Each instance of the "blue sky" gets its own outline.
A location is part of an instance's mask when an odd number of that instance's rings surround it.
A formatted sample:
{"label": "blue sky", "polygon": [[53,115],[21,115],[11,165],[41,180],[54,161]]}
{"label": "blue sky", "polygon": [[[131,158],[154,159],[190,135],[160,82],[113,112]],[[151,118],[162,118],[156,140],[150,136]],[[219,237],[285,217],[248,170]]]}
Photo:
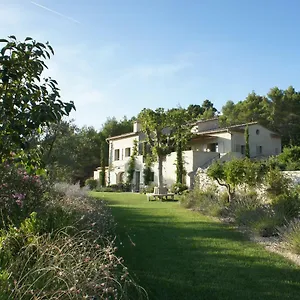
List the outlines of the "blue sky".
{"label": "blue sky", "polygon": [[239,101],[244,99],[252,90],[265,95],[272,86],[278,86],[283,89],[291,85],[299,90],[300,68],[300,41],[299,36],[300,20],[299,16],[300,6],[299,0],[169,0],[36,0],[32,2],[25,0],[0,0],[0,38],[13,34],[22,39],[26,36],[30,36],[42,42],[49,40],[56,53],[48,64],[50,69],[46,75],[50,75],[59,82],[63,101],[73,100],[78,111],[72,115],[78,125],[89,125],[99,129],[107,117],[114,116],[120,118],[125,115],[131,117],[145,107],[153,108],[162,107],[168,108],[180,105],[185,107],[191,104],[201,104],[204,99],[210,99],[219,110],[227,100]]}

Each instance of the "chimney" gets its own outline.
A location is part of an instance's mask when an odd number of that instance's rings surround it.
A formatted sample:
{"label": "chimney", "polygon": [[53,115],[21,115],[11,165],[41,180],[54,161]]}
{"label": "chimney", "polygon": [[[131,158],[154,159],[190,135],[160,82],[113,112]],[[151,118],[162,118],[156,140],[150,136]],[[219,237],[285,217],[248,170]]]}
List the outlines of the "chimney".
{"label": "chimney", "polygon": [[137,121],[136,120],[133,124],[133,132],[136,133],[141,131],[141,124]]}

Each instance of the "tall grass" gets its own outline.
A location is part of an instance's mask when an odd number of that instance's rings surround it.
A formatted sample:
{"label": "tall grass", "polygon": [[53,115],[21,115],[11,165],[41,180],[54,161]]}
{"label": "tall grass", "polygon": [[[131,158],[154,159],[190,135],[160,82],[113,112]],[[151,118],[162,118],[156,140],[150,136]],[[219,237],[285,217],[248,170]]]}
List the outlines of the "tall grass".
{"label": "tall grass", "polygon": [[42,212],[33,213],[17,227],[11,226],[6,230],[0,230],[0,299],[88,299],[147,299],[147,293],[133,281],[121,257],[116,256],[117,249],[115,245],[114,230],[116,225],[109,209],[103,201],[90,198],[87,194],[87,190],[81,189],[77,186],[58,184],[49,193],[48,197],[49,201]]}

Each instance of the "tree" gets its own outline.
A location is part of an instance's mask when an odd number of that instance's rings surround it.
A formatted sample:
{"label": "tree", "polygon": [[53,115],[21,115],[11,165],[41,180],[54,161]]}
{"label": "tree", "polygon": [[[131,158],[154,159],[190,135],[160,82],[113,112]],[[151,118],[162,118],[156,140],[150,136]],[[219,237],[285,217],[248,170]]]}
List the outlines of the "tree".
{"label": "tree", "polygon": [[56,180],[65,181],[74,183],[79,182],[84,185],[85,180],[93,175],[93,172],[98,165],[99,167],[99,149],[101,149],[101,138],[98,132],[92,127],[87,127],[79,128],[71,122],[64,121],[50,127],[42,142],[43,148],[48,150],[44,152],[44,161],[47,169],[50,176]]}
{"label": "tree", "polygon": [[107,146],[107,144],[104,136],[102,132],[99,133],[100,143],[100,163],[101,169],[99,178],[100,184],[102,187],[106,186],[106,172],[105,168],[106,164],[105,150]]}
{"label": "tree", "polygon": [[163,174],[162,170],[164,157],[168,154],[171,153],[174,148],[174,144],[173,140],[171,136],[171,131],[169,125],[170,125],[166,111],[162,108],[159,108],[155,110],[148,109],[144,109],[139,113],[138,119],[140,122],[142,131],[145,133],[147,141],[150,145],[153,156],[157,159],[158,163],[158,184],[159,192],[161,192],[163,185]]}
{"label": "tree", "polygon": [[175,108],[177,109],[172,109],[167,112],[169,122],[172,136],[174,140],[176,153],[176,183],[182,184],[183,182],[184,169],[183,152],[189,139],[191,136],[191,129],[188,123],[190,117],[188,111],[182,108]]}
{"label": "tree", "polygon": [[243,159],[233,159],[229,161],[222,163],[218,161],[214,162],[209,168],[206,174],[211,178],[217,181],[220,186],[225,186],[228,194],[228,201],[230,202],[234,200],[236,187],[243,184],[253,187],[261,183],[263,179],[266,172],[265,166],[259,162],[253,162],[247,158]]}
{"label": "tree", "polygon": [[[17,154],[29,153],[30,149],[30,145],[27,141],[37,132],[42,133],[45,127],[51,124],[59,122],[63,116],[68,116],[71,111],[76,108],[72,102],[67,103],[61,101],[57,82],[51,78],[41,78],[44,70],[47,67],[45,61],[55,53],[49,43],[43,44],[27,37],[24,42],[18,42],[15,36],[10,36],[8,40],[2,38],[0,42],[5,44],[0,53],[0,116],[1,124],[0,137],[1,141],[0,148],[0,153],[2,161],[8,159],[12,150]],[[40,157],[33,157],[29,155],[22,155],[28,166],[40,162]]]}
{"label": "tree", "polygon": [[282,168],[288,170],[300,170],[300,146],[291,146],[293,147],[288,147],[284,148],[282,153],[278,156],[278,161],[281,167]]}
{"label": "tree", "polygon": [[247,125],[245,129],[245,134],[244,132],[245,138],[245,156],[248,158],[250,158],[250,152],[249,137],[249,126]]}

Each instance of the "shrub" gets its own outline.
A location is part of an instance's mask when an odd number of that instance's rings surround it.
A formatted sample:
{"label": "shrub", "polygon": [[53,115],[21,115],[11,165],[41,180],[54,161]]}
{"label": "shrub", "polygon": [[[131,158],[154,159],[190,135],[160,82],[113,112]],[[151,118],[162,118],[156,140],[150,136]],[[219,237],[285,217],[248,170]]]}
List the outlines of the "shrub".
{"label": "shrub", "polygon": [[286,193],[289,190],[290,186],[291,180],[282,174],[279,169],[272,169],[266,174],[265,179],[265,183],[267,187],[267,191],[271,199],[274,197],[278,196],[278,195]]}
{"label": "shrub", "polygon": [[277,214],[281,214],[286,220],[290,220],[299,216],[300,212],[300,200],[299,193],[295,190],[290,190],[285,193],[277,196],[273,199],[272,204],[273,208]]}
{"label": "shrub", "polygon": [[184,193],[181,197],[180,201],[182,206],[196,210],[200,211],[204,214],[214,216],[222,216],[226,208],[226,204],[220,200],[220,199],[216,193],[213,189],[208,189],[204,191],[203,191],[199,189],[194,189],[196,190],[193,190],[188,193]]}
{"label": "shrub", "polygon": [[106,187],[104,186],[100,187],[102,186],[98,186],[96,189],[97,192],[114,192],[114,189],[112,187],[108,186]]}
{"label": "shrub", "polygon": [[114,191],[112,192],[129,192],[131,189],[131,184],[129,183],[121,183],[117,184],[113,184],[108,186]]}
{"label": "shrub", "polygon": [[282,224],[283,220],[280,216],[268,214],[264,214],[266,215],[262,216],[256,221],[251,224],[251,227],[254,232],[263,237],[268,237],[273,236],[278,234],[278,229]]}
{"label": "shrub", "polygon": [[0,233],[0,299],[82,299],[86,297],[93,299],[139,299],[146,298],[146,294],[143,289],[137,286],[130,277],[127,269],[123,264],[122,259],[116,256],[113,233],[115,224],[109,208],[105,205],[104,201],[94,199],[87,197],[87,190],[76,185],[56,184],[53,190],[49,191],[48,200],[41,214],[33,213],[17,227],[11,226],[6,230],[2,229]]}
{"label": "shrub", "polygon": [[89,187],[90,190],[95,190],[98,184],[98,181],[92,178],[90,178],[85,181],[85,185]]}
{"label": "shrub", "polygon": [[300,219],[294,219],[293,221],[279,229],[279,233],[282,239],[286,244],[289,249],[293,252],[297,254],[300,254]]}
{"label": "shrub", "polygon": [[[1,235],[1,257],[8,257],[3,274],[11,274],[1,281],[1,288],[0,297],[8,297],[5,299],[46,299],[80,299],[86,298],[97,299],[102,299],[107,298],[112,299],[129,298],[128,291],[136,299],[142,298],[146,295],[141,288],[134,284],[129,275],[127,268],[123,265],[123,261],[115,255],[116,249],[113,242],[107,242],[104,244],[99,240],[92,240],[86,237],[86,232],[82,231],[74,235],[70,235],[63,230],[56,233],[54,238],[47,234],[41,236],[23,232],[15,229]],[[14,248],[13,258],[11,251],[11,245],[16,239],[21,242],[22,247]]]}
{"label": "shrub", "polygon": [[42,209],[47,200],[45,196],[47,191],[49,190],[49,185],[46,179],[40,176],[29,174],[23,169],[7,163],[5,164],[0,164],[0,207],[3,219],[3,222],[6,226],[12,223],[16,225],[20,223],[24,218],[28,217],[31,212]]}
{"label": "shrub", "polygon": [[188,189],[187,185],[180,183],[177,183],[173,184],[171,188],[171,192],[177,194],[181,195],[184,191]]}
{"label": "shrub", "polygon": [[149,185],[146,185],[142,188],[140,192],[144,194],[151,193],[155,192],[154,191],[155,184],[153,183]]}
{"label": "shrub", "polygon": [[260,202],[257,197],[256,193],[251,192],[249,193],[241,194],[237,194],[234,199],[230,204],[228,208],[228,214],[235,219],[236,223],[240,225],[246,225],[250,224],[255,221],[263,215],[264,215],[264,210]]}

